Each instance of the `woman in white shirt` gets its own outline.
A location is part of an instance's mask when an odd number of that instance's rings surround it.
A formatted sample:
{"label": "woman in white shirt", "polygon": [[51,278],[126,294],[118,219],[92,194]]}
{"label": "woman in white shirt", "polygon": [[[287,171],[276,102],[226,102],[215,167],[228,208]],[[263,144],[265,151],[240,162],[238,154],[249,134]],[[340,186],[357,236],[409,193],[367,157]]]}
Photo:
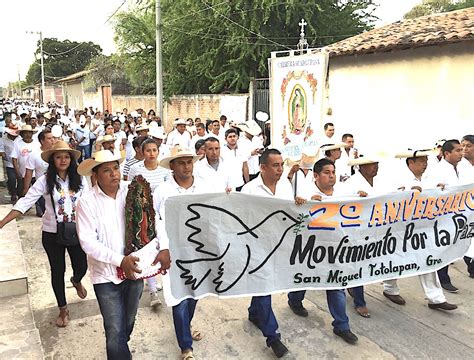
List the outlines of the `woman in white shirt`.
{"label": "woman in white shirt", "polygon": [[69,321],[69,313],[66,300],[64,275],[65,271],[65,249],[68,251],[73,270],[73,275],[70,280],[80,298],[86,298],[87,292],[81,282],[87,270],[87,257],[78,243],[70,246],[66,246],[59,243],[57,223],[76,223],[76,206],[78,199],[88,187],[87,183],[77,172],[77,160],[80,156],[80,152],[72,149],[63,141],[57,141],[50,150],[42,152],[41,156],[49,165],[46,173],[37,180],[24,197],[19,200],[11,211],[0,222],[0,229],[11,221],[28,211],[41,196],[45,199],[46,209],[42,219],[42,242],[50,264],[52,285],[60,312],[56,322],[57,327],[66,327]]}

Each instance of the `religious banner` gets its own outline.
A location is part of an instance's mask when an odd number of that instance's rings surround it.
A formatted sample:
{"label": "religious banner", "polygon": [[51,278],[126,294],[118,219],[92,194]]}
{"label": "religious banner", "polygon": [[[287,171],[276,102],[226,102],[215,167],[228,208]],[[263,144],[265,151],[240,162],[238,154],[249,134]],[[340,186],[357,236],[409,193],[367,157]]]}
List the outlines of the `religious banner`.
{"label": "religious banner", "polygon": [[325,85],[328,59],[328,55],[323,52],[279,57],[273,52],[270,61],[270,113],[272,132],[272,146],[279,149],[282,153],[284,158],[299,159],[303,152],[308,155],[315,155],[319,146],[317,138],[321,136],[323,103],[323,93]]}
{"label": "religious banner", "polygon": [[165,209],[166,217],[166,231],[170,240],[170,250],[173,263],[169,273],[173,298],[180,300],[188,297],[201,298],[211,294],[226,297],[257,295],[302,289],[338,289],[432,272],[465,255],[474,234],[474,184],[443,190],[432,190],[420,192],[398,192],[370,198],[341,198],[337,201],[309,202],[298,207],[291,201],[235,193],[224,194],[185,195],[168,198]]}

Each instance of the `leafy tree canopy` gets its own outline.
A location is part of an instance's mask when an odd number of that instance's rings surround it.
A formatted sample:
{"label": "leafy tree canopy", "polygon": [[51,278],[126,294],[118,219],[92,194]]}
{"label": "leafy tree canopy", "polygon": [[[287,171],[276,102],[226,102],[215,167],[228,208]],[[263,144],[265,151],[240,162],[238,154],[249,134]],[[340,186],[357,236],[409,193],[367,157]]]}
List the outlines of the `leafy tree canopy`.
{"label": "leafy tree canopy", "polygon": [[[54,80],[84,70],[92,59],[102,53],[101,47],[93,42],[78,42],[67,40],[61,41],[55,38],[44,38],[43,43],[44,63],[45,81]],[[35,53],[36,61],[30,65],[26,78],[27,84],[35,84],[41,82],[40,42],[38,40],[37,49]]]}
{"label": "leafy tree canopy", "polygon": [[[162,0],[163,61],[165,94],[214,93],[225,91],[238,92],[247,90],[251,78],[268,77],[267,59],[272,51],[295,49],[299,38],[299,29],[298,24],[303,17],[308,24],[305,31],[310,47],[320,47],[360,33],[371,28],[374,17],[371,12],[375,9],[372,1],[344,1],[322,0],[317,2],[296,0],[235,0],[231,1],[213,0]],[[115,31],[117,45],[126,65],[125,69],[134,86],[141,88],[144,92],[153,93],[155,88],[155,4],[153,0],[149,1],[142,0],[137,6],[126,12],[119,13],[116,18]]]}
{"label": "leafy tree canopy", "polygon": [[424,0],[421,4],[416,5],[407,13],[404,16],[405,19],[413,19],[419,17],[436,13],[447,12],[457,10],[474,6],[474,0],[463,0],[459,1],[449,0]]}

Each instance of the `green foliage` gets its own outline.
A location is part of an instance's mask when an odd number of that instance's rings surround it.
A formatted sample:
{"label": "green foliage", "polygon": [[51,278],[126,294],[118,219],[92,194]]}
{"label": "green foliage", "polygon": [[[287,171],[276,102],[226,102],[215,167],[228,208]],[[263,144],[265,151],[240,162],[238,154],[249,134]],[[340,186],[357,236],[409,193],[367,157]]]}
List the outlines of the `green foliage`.
{"label": "green foliage", "polygon": [[[271,51],[295,49],[299,38],[299,21],[304,17],[308,25],[306,29],[306,36],[311,47],[317,47],[329,44],[360,33],[371,28],[371,22],[376,18],[370,14],[375,9],[371,1],[359,2],[324,0],[313,2],[294,0],[235,0],[231,1],[213,0],[162,0],[163,61],[165,94],[216,93],[224,91],[236,92],[247,91],[250,79],[269,76],[267,60]],[[133,85],[148,93],[155,92],[155,2],[142,0],[140,4],[128,12],[118,14],[115,27],[116,39],[120,53],[125,59],[125,70]]]}
{"label": "green foliage", "polygon": [[[45,38],[43,41],[44,63],[45,81],[54,80],[84,70],[92,59],[103,52],[100,46],[91,42],[77,42],[68,40],[60,41],[55,38]],[[30,65],[26,78],[27,84],[36,84],[41,82],[40,49],[40,43],[38,40],[37,48],[35,55],[37,60]]]}
{"label": "green foliage", "polygon": [[465,8],[474,7],[474,0],[463,0],[459,1],[447,0],[423,0],[422,4],[415,5],[409,12],[404,15],[404,19],[412,19],[423,16],[437,13],[446,12],[463,9]]}

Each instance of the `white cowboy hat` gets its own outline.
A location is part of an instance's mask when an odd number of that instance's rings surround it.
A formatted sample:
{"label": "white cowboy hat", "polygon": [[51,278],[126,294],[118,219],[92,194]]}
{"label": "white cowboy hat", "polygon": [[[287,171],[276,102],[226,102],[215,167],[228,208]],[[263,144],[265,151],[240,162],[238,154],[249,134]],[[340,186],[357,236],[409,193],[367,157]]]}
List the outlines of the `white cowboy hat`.
{"label": "white cowboy hat", "polygon": [[349,166],[362,165],[378,163],[380,162],[378,158],[376,157],[366,157],[362,156],[360,157],[355,159],[351,159],[348,163]]}
{"label": "white cowboy hat", "polygon": [[106,134],[108,135],[99,136],[96,141],[96,143],[100,145],[101,144],[105,142],[111,142],[116,140],[116,137],[112,135]]}
{"label": "white cowboy hat", "polygon": [[348,146],[346,143],[342,142],[341,143],[333,144],[326,144],[321,146],[320,149],[323,152],[331,150],[340,149],[344,148]]}
{"label": "white cowboy hat", "polygon": [[186,125],[186,121],[183,119],[178,119],[174,121],[174,124],[175,126],[180,125]]}
{"label": "white cowboy hat", "polygon": [[197,162],[201,157],[201,156],[196,155],[194,152],[189,149],[184,148],[178,145],[172,147],[170,153],[170,155],[164,158],[160,161],[159,166],[164,167],[162,168],[170,169],[170,162],[178,158],[187,157],[192,157],[193,159],[193,163]]}
{"label": "white cowboy hat", "polygon": [[111,150],[101,150],[94,153],[92,158],[87,159],[82,162],[79,165],[77,169],[78,173],[83,176],[92,176],[92,170],[97,166],[104,163],[110,162],[117,161],[121,164],[125,159],[125,158],[120,151],[116,151],[112,152]]}
{"label": "white cowboy hat", "polygon": [[135,132],[147,130],[147,132],[150,128],[146,123],[144,124],[140,124],[135,127]]}
{"label": "white cowboy hat", "polygon": [[422,150],[409,150],[395,154],[395,158],[408,158],[421,157],[430,156],[435,154],[434,149],[426,149]]}
{"label": "white cowboy hat", "polygon": [[32,132],[34,133],[38,131],[37,129],[33,129],[31,125],[23,125],[19,131],[20,136],[22,132],[27,131]]}
{"label": "white cowboy hat", "polygon": [[251,135],[255,136],[259,135],[262,131],[261,127],[258,124],[255,120],[250,120],[242,123],[240,123],[236,126],[239,128],[243,131],[248,133]]}
{"label": "white cowboy hat", "polygon": [[166,139],[167,135],[157,127],[151,127],[153,128],[149,128],[148,135],[149,136],[159,139],[164,140]]}
{"label": "white cowboy hat", "polygon": [[65,151],[69,152],[72,157],[77,161],[80,157],[81,156],[81,152],[70,148],[67,143],[61,140],[57,140],[53,145],[52,148],[48,150],[41,153],[41,157],[43,161],[48,162],[51,156],[52,155],[57,152],[64,151]]}

